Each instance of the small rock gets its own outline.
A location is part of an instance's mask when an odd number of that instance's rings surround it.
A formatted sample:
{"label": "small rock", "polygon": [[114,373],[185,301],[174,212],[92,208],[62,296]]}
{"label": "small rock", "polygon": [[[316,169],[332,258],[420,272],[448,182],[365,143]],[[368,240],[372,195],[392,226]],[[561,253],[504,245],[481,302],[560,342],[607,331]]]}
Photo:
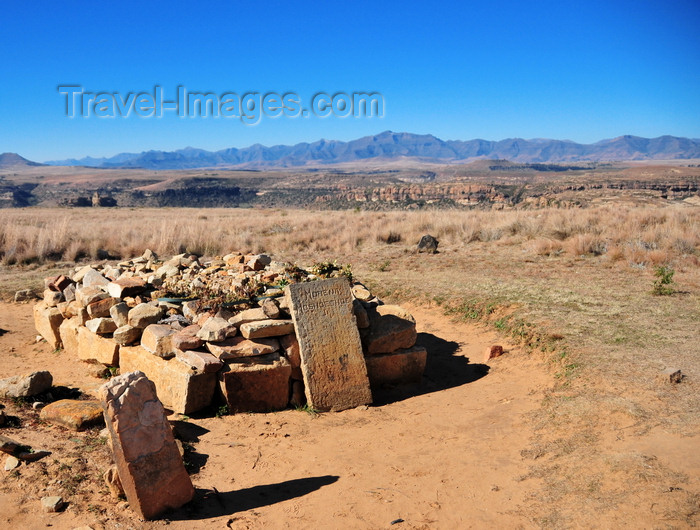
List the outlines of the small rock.
{"label": "small rock", "polygon": [[134,327],[143,329],[152,324],[156,324],[163,316],[163,309],[156,306],[144,303],[140,303],[131,309],[128,314],[128,324]]}
{"label": "small rock", "polygon": [[115,498],[124,497],[125,495],[123,487],[121,481],[119,477],[118,470],[116,465],[112,465],[104,474],[103,477],[110,491],[110,494]]}
{"label": "small rock", "polygon": [[208,319],[197,333],[197,336],[203,340],[209,342],[221,342],[227,338],[232,337],[237,334],[237,329],[235,325],[230,323],[226,320],[218,317],[213,317]]}
{"label": "small rock", "polygon": [[122,302],[117,304],[110,307],[109,312],[110,317],[114,320],[117,326],[120,327],[124,326],[128,324],[128,316],[130,308],[126,303]]}
{"label": "small rock", "polygon": [[64,504],[62,497],[58,496],[51,496],[47,497],[41,497],[41,503],[43,511],[48,513],[57,512],[63,508]]}
{"label": "small rock", "polygon": [[98,318],[94,318],[89,320],[85,323],[85,327],[92,332],[100,335],[112,333],[117,329],[117,326],[113,319],[109,318],[100,317]]}
{"label": "small rock", "polygon": [[126,324],[116,329],[113,334],[113,339],[117,344],[125,346],[133,344],[139,341],[141,337],[143,330]]}
{"label": "small rock", "polygon": [[484,362],[494,358],[499,357],[504,353],[503,347],[500,345],[492,345],[485,348],[484,353]]}
{"label": "small rock", "polygon": [[15,376],[5,379],[0,380],[0,397],[7,398],[27,397],[40,394],[51,388],[53,380],[51,373],[47,371],[40,371],[22,376]]}
{"label": "small rock", "polygon": [[36,296],[31,289],[23,289],[25,290],[20,290],[15,293],[14,298],[14,302],[21,302],[36,299]]}
{"label": "small rock", "polygon": [[20,466],[20,460],[14,456],[10,455],[6,459],[4,467],[5,471],[11,471],[15,469]]}
{"label": "small rock", "polygon": [[658,378],[661,383],[667,384],[669,383],[674,384],[681,383],[684,377],[680,369],[674,368],[667,368],[659,374]]}
{"label": "small rock", "polygon": [[424,253],[422,252],[433,254],[437,253],[439,242],[436,238],[430,235],[424,235],[421,239],[418,244],[417,249],[419,253]]}

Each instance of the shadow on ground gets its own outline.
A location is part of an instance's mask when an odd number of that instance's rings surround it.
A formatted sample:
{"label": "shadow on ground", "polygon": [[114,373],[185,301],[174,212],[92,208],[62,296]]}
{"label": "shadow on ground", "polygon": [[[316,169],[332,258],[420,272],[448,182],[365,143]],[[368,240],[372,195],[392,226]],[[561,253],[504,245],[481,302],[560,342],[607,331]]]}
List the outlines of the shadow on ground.
{"label": "shadow on ground", "polygon": [[470,363],[467,357],[456,355],[459,349],[459,343],[452,341],[448,341],[429,333],[419,333],[416,345],[425,347],[428,352],[426,366],[422,381],[414,384],[399,386],[385,386],[372,389],[373,395],[373,405],[379,406],[407,399],[411,397],[444,390],[473,382],[485,376],[489,370],[489,365]]}
{"label": "shadow on ground", "polygon": [[322,476],[295,479],[273,484],[262,485],[228,492],[220,492],[216,490],[196,489],[194,499],[184,507],[169,514],[167,518],[171,520],[200,520],[214,518],[241,512],[274,504],[296,498],[301,497],[337,481],[340,476],[326,475]]}

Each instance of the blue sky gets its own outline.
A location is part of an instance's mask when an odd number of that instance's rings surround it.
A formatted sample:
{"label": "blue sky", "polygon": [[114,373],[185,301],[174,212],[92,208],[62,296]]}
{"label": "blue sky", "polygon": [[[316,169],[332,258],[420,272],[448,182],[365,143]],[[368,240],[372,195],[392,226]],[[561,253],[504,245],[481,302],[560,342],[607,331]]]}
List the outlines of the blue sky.
{"label": "blue sky", "polygon": [[[36,161],[83,156],[102,156],[153,149],[171,150],[191,146],[211,150],[255,144],[290,144],[323,138],[346,140],[387,130],[433,134],[444,139],[558,138],[588,143],[625,134],[653,137],[665,134],[700,138],[700,4],[697,0],[659,1],[591,1],[572,6],[563,1],[478,3],[466,2],[201,2],[143,3],[15,2],[3,1],[0,43],[3,65],[0,81],[0,152],[11,151]],[[78,84],[88,91],[118,93],[152,91],[155,84],[162,86],[166,97],[174,95],[179,84],[191,91],[228,92],[296,92],[305,103],[315,92],[380,92],[385,98],[385,115],[381,118],[264,117],[252,127],[235,118],[182,118],[170,112],[159,118],[66,118],[65,99],[57,90],[58,85]]]}

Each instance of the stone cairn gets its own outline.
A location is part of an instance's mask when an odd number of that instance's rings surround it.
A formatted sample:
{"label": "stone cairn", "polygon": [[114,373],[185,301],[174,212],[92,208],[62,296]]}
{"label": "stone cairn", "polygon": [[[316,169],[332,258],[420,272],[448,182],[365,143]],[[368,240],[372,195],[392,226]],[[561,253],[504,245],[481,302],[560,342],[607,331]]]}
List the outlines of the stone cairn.
{"label": "stone cairn", "polygon": [[122,374],[140,371],[154,383],[159,399],[166,408],[180,414],[190,414],[214,404],[226,405],[229,412],[265,412],[306,405],[317,410],[341,410],[372,402],[371,388],[420,381],[425,367],[426,349],[416,346],[415,319],[401,306],[385,305],[364,286],[329,262],[305,269],[272,260],[269,256],[234,253],[205,262],[195,255],[179,254],[163,262],[149,249],[140,257],[118,263],[77,267],[73,276],[47,277],[42,301],[34,306],[35,328],[53,348],[61,348],[78,359],[118,368]]}

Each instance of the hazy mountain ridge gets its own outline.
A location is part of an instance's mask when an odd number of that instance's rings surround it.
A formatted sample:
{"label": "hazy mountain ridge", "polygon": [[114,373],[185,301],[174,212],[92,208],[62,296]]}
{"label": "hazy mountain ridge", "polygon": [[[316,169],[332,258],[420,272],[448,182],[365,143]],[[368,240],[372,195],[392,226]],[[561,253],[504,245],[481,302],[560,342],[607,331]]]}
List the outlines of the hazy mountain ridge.
{"label": "hazy mountain ridge", "polygon": [[294,145],[277,145],[269,147],[257,144],[244,148],[229,148],[214,152],[190,147],[173,151],[148,151],[140,153],[122,153],[110,158],[85,158],[46,162],[52,165],[79,165],[108,168],[181,169],[223,166],[254,168],[289,167],[354,162],[376,159],[414,158],[425,162],[452,163],[484,158],[489,159],[503,159],[523,163],[546,163],[592,161],[685,159],[700,158],[700,140],[665,135],[651,139],[627,135],[590,144],[581,144],[566,140],[534,139],[530,140],[515,138],[493,141],[478,139],[466,141],[454,140],[444,141],[432,135],[421,135],[386,131],[377,135],[364,137],[347,142],[323,139],[312,143],[301,143]]}

